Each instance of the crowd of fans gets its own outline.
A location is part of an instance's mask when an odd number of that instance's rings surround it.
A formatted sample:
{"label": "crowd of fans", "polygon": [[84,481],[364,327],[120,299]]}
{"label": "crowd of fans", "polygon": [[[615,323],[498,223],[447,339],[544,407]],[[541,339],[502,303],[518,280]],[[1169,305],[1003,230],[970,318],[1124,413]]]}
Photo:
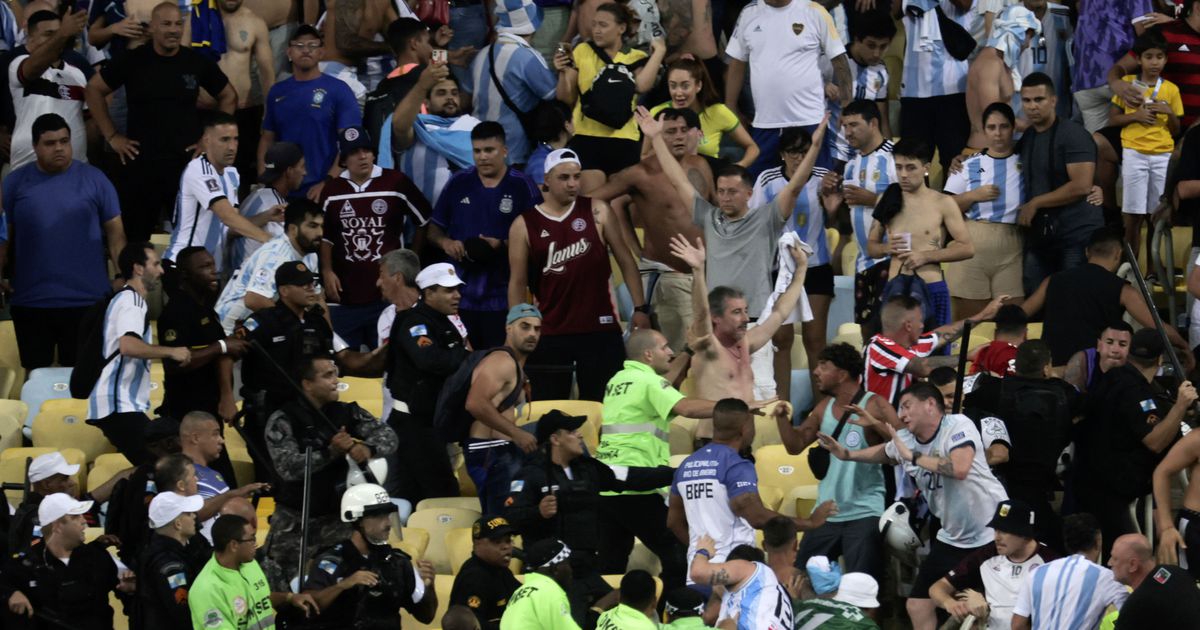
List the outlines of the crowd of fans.
{"label": "crowd of fans", "polygon": [[[1170,313],[1121,269],[1149,257],[1156,230],[1192,224],[1185,291],[1200,298],[1200,0],[616,0],[261,0],[62,2],[0,2],[4,92],[0,97],[0,283],[23,370],[70,367],[70,395],[87,401],[86,421],[128,465],[84,492],[66,447],[28,460],[19,505],[0,512],[0,602],[6,628],[400,628],[402,608],[417,622],[440,628],[737,628],[1200,628],[1200,471],[1200,433],[1189,432],[1198,395],[1188,378],[1200,354],[1200,300]],[[469,554],[445,593],[435,564],[398,538],[409,516],[462,495],[478,501]],[[238,479],[225,442],[235,431],[253,462],[253,479]],[[376,394],[347,401],[340,375],[374,379]],[[778,489],[758,476],[773,470],[808,481]],[[151,402],[152,364],[162,365],[162,401]],[[1151,278],[1164,295],[1176,290],[1174,277]],[[658,563],[630,562],[639,542]]]}

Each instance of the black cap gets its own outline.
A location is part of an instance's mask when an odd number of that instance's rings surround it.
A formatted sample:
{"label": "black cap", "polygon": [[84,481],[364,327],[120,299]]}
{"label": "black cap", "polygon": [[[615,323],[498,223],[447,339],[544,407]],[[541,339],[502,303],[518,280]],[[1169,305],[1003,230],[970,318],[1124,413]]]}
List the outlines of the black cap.
{"label": "black cap", "polygon": [[362,126],[353,126],[343,129],[339,135],[338,142],[339,153],[344,156],[351,152],[360,148],[365,148],[374,151],[375,147],[368,132]]}
{"label": "black cap", "polygon": [[180,421],[168,416],[163,416],[148,423],[144,431],[143,438],[146,442],[153,442],[173,437],[179,437],[180,425]]}
{"label": "black cap", "polygon": [[1005,533],[1028,538],[1035,538],[1035,514],[1031,506],[1021,500],[1009,499],[999,503],[995,514],[988,526]]}
{"label": "black cap", "polygon": [[570,556],[572,550],[563,542],[553,538],[547,538],[535,542],[525,549],[525,562],[526,572],[530,572],[566,561]]}
{"label": "black cap", "polygon": [[478,539],[485,538],[494,540],[512,535],[515,531],[506,519],[501,516],[485,515],[476,521],[472,528],[472,539]]}
{"label": "black cap", "polygon": [[303,262],[297,261],[280,264],[275,273],[275,282],[277,287],[288,286],[304,286],[319,280],[318,276],[309,269]]}
{"label": "black cap", "polygon": [[323,41],[323,36],[320,30],[314,26],[309,24],[302,24],[297,29],[293,35],[289,38],[289,43],[297,40],[304,35],[309,35]]}
{"label": "black cap", "polygon": [[1162,356],[1165,348],[1160,333],[1155,329],[1147,328],[1143,328],[1134,333],[1130,346],[1129,355],[1145,361],[1152,361],[1157,359]]}
{"label": "black cap", "polygon": [[536,437],[539,444],[546,443],[553,434],[560,430],[574,431],[580,428],[587,420],[586,416],[570,416],[559,410],[553,409],[540,417],[537,423]]}
{"label": "black cap", "polygon": [[690,588],[682,586],[672,590],[667,594],[665,602],[665,610],[668,616],[677,618],[701,616],[704,610],[706,598],[698,592]]}
{"label": "black cap", "polygon": [[264,158],[264,171],[258,178],[258,182],[265,185],[269,185],[277,180],[290,168],[296,165],[304,157],[303,152],[299,145],[289,142],[276,142],[266,152]]}

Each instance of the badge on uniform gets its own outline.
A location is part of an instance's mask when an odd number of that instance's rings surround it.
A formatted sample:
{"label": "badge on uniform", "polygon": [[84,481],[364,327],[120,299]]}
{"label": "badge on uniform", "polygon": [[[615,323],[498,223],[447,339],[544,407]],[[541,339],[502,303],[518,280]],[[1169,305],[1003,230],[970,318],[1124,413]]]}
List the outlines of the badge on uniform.
{"label": "badge on uniform", "polygon": [[1156,410],[1157,406],[1153,398],[1144,400],[1139,403],[1140,407],[1143,412],[1150,412]]}
{"label": "badge on uniform", "polygon": [[513,208],[513,201],[511,197],[506,196],[502,198],[499,204],[499,211],[504,214],[508,214],[512,212]]}
{"label": "badge on uniform", "polygon": [[955,442],[962,439],[966,438],[966,434],[965,431],[961,431],[951,436],[951,442]]}
{"label": "badge on uniform", "polygon": [[204,626],[207,628],[216,628],[221,626],[224,622],[221,612],[217,609],[213,608],[205,612],[204,617]]}
{"label": "badge on uniform", "polygon": [[243,324],[244,329],[248,332],[252,332],[260,326],[255,318],[250,318],[245,320]]}
{"label": "badge on uniform", "polygon": [[337,564],[330,560],[326,559],[320,561],[317,568],[331,575],[335,572],[337,568]]}
{"label": "badge on uniform", "polygon": [[524,484],[524,480],[513,480],[510,485],[510,492],[519,492],[523,490]]}
{"label": "badge on uniform", "polygon": [[418,337],[416,342],[419,347],[429,347],[433,345],[433,341],[429,337],[425,336]]}
{"label": "badge on uniform", "polygon": [[470,596],[467,601],[468,607],[473,608],[479,608],[481,604],[481,599],[477,596]]}
{"label": "badge on uniform", "polygon": [[417,337],[428,335],[427,328],[425,325],[416,325],[409,328],[410,336]]}
{"label": "badge on uniform", "polygon": [[205,184],[209,192],[217,192],[221,189],[218,183],[215,179],[205,179]]}
{"label": "badge on uniform", "polygon": [[166,342],[172,342],[176,340],[177,336],[176,330],[171,329],[167,329],[164,333],[163,337]]}
{"label": "badge on uniform", "polygon": [[175,574],[168,576],[167,581],[170,588],[180,588],[188,584],[186,573],[180,572]]}

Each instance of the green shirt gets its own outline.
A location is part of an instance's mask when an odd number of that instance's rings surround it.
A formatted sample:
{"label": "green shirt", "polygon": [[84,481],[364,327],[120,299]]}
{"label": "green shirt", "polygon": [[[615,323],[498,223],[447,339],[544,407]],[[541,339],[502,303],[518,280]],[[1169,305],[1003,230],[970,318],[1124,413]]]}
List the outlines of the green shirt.
{"label": "green shirt", "polygon": [[566,594],[559,584],[549,577],[539,573],[530,573],[525,576],[524,584],[514,592],[508,603],[500,622],[500,630],[581,630],[571,615],[570,603]]}
{"label": "green shirt", "polygon": [[618,604],[616,607],[602,613],[597,621],[596,630],[659,630],[659,624],[645,615],[644,613],[624,604]]}
{"label": "green shirt", "polygon": [[878,630],[879,626],[864,614],[861,609],[853,605],[834,600],[820,598],[800,601],[793,601],[793,615],[796,628],[820,628],[824,630]]}
{"label": "green shirt", "polygon": [[713,627],[705,625],[702,618],[698,617],[689,617],[678,619],[670,623],[661,626],[662,630],[711,630]]}
{"label": "green shirt", "polygon": [[[649,467],[669,465],[670,453],[668,438],[672,409],[685,396],[643,362],[626,360],[622,370],[613,376],[607,384],[603,405],[603,421],[601,438],[595,457],[606,465]],[[652,492],[631,492],[625,494],[652,494]],[[607,495],[619,493],[601,493]]]}
{"label": "green shirt", "polygon": [[198,630],[273,630],[275,626],[275,611],[270,602],[270,588],[259,564],[254,560],[241,565],[236,572],[219,565],[214,555],[201,570],[188,594],[188,603],[194,628]]}

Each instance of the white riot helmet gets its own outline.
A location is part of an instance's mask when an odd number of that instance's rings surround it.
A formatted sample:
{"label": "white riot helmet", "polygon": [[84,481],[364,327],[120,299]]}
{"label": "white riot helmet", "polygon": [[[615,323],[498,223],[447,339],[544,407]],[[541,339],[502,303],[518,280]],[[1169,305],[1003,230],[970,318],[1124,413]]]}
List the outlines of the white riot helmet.
{"label": "white riot helmet", "polygon": [[364,517],[386,514],[396,512],[397,508],[384,488],[378,485],[365,483],[349,487],[342,495],[340,515],[343,522],[352,523]]}
{"label": "white riot helmet", "polygon": [[895,502],[882,515],[879,522],[879,530],[888,549],[902,561],[913,566],[917,566],[916,557],[916,551],[922,544],[920,539],[911,526],[909,520],[909,509],[903,502]]}

